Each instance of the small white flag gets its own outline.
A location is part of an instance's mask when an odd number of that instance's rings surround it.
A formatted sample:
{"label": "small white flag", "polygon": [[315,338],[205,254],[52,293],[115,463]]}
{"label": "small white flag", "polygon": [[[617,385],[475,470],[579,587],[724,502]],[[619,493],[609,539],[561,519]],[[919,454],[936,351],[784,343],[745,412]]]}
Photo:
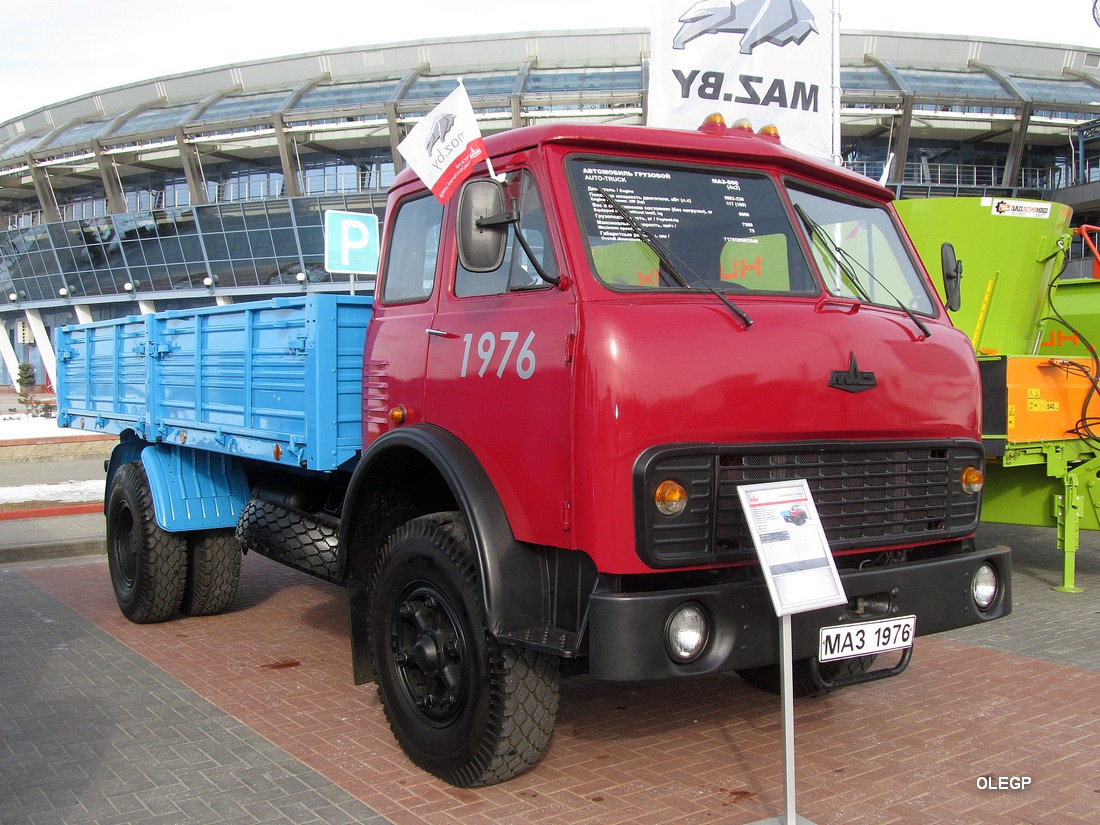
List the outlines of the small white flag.
{"label": "small white flag", "polygon": [[460,83],[424,120],[420,121],[398,145],[398,150],[409,165],[442,203],[446,203],[460,184],[471,175],[476,161],[489,158],[465,87]]}

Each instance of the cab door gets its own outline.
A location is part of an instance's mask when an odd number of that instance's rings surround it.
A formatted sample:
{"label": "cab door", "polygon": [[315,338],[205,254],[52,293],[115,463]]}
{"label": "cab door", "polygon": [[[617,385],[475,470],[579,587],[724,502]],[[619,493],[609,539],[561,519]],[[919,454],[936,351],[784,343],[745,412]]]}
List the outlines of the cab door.
{"label": "cab door", "polygon": [[368,330],[363,368],[363,424],[365,445],[395,425],[390,418],[390,410],[402,408],[407,423],[423,420],[428,336],[438,301],[439,261],[443,207],[430,193],[396,202],[395,213],[389,224],[386,253],[373,320]]}
{"label": "cab door", "polygon": [[502,265],[492,272],[469,272],[450,254],[428,348],[426,418],[460,438],[481,462],[502,501],[512,529],[519,540],[555,546],[571,546],[572,350],[576,326],[576,306],[573,288],[552,284],[537,273],[535,264],[514,237],[520,231],[547,277],[555,279],[560,275],[543,202],[531,171],[511,172],[505,183],[506,204],[520,219],[509,227],[507,245]]}

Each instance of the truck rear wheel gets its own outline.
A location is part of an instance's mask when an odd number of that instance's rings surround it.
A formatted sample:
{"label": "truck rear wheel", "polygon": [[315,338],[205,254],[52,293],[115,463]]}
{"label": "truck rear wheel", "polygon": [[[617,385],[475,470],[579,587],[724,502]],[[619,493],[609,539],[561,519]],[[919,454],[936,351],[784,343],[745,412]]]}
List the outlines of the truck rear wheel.
{"label": "truck rear wheel", "polygon": [[180,609],[186,581],[187,551],[185,537],[162,530],[154,519],[152,498],[144,468],[140,462],[131,462],[120,467],[113,479],[107,502],[107,555],[113,587],[119,607],[127,618],[136,623],[155,623],[168,619]]}
{"label": "truck rear wheel", "polygon": [[560,679],[555,657],[500,645],[486,629],[478,604],[476,573],[465,525],[458,513],[440,513],[416,519],[397,529],[384,546],[370,587],[369,640],[376,665],[380,698],[395,738],[415,765],[460,788],[489,785],[517,776],[537,762],[548,745],[556,716]]}
{"label": "truck rear wheel", "polygon": [[190,616],[204,616],[218,614],[230,605],[235,597],[240,579],[241,559],[241,547],[234,534],[234,529],[210,530],[192,534],[188,541],[189,560],[185,587],[180,612]]}

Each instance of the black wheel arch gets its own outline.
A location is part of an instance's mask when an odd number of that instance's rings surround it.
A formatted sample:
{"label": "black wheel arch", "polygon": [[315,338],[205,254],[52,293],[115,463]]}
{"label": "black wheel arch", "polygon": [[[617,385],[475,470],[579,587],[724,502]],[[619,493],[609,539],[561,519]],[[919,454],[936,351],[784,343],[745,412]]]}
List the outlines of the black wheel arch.
{"label": "black wheel arch", "polygon": [[478,575],[480,604],[487,629],[499,636],[509,628],[524,627],[540,623],[543,612],[542,600],[533,596],[542,592],[543,571],[540,556],[516,541],[503,506],[483,466],[468,447],[452,434],[436,425],[419,424],[390,431],[373,442],[355,468],[345,496],[340,529],[338,576],[348,588],[356,682],[368,681],[373,675],[365,642],[366,585],[376,557],[388,535],[400,525],[421,516],[444,511],[459,511],[466,522]]}

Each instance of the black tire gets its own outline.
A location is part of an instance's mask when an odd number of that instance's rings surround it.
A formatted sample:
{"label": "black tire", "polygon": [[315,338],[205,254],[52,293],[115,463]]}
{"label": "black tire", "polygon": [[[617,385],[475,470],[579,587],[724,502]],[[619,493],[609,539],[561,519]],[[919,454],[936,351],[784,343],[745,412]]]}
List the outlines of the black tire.
{"label": "black tire", "polygon": [[501,646],[486,629],[478,604],[476,575],[464,522],[457,513],[441,513],[416,519],[399,528],[385,544],[371,583],[368,633],[377,670],[379,695],[393,734],[409,758],[420,767],[454,786],[470,787],[494,784],[521,774],[537,762],[549,744],[558,706],[560,679],[557,657]]}
{"label": "black tire", "polygon": [[187,556],[186,541],[182,535],[165,532],[155,523],[152,498],[145,472],[140,461],[122,465],[114,476],[108,498],[107,511],[107,553],[111,577],[116,599],[123,614],[134,623],[154,623],[166,620],[178,612],[182,601],[186,578]]}
{"label": "black tire", "polygon": [[[876,659],[874,654],[819,664],[820,675],[828,682],[862,675],[868,672]],[[780,666],[776,664],[753,668],[738,670],[738,675],[751,685],[759,689],[776,694],[781,692],[781,681]],[[803,659],[793,662],[793,695],[797,697],[812,697],[826,694],[831,690],[818,684],[811,676],[809,660]]]}
{"label": "black tire", "polygon": [[242,546],[288,566],[301,570],[329,582],[337,582],[336,566],[337,562],[338,534],[336,527],[319,521],[299,511],[253,497],[246,506],[236,527],[236,536]]}
{"label": "black tire", "polygon": [[183,614],[191,616],[205,616],[218,614],[227,608],[235,598],[240,578],[241,560],[241,549],[232,529],[221,529],[191,534],[188,541],[189,560],[185,588],[180,609]]}

